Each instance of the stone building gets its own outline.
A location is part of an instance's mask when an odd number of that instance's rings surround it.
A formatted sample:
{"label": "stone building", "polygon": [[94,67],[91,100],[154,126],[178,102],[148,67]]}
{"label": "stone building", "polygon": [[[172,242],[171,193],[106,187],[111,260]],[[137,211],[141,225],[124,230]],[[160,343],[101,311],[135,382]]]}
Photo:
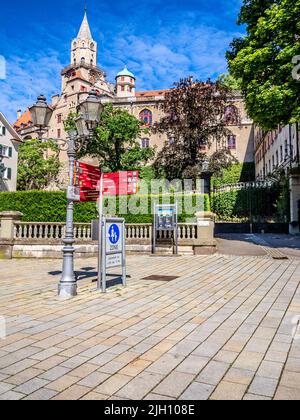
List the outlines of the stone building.
{"label": "stone building", "polygon": [[3,175],[1,171],[0,178],[0,192],[9,191],[9,192],[16,191],[17,181],[18,153],[18,148],[22,141],[22,140],[18,134],[9,123],[2,113],[0,111],[0,164],[2,163],[4,168]]}
{"label": "stone building", "polygon": [[259,180],[264,180],[271,177],[277,172],[281,170],[289,177],[290,189],[290,221],[293,222],[290,226],[290,233],[299,233],[300,217],[300,176],[299,169],[300,165],[299,144],[299,125],[295,123],[283,127],[279,127],[275,130],[266,133],[256,125],[254,129],[254,145],[256,178]]}
{"label": "stone building", "polygon": [[[122,108],[143,121],[149,127],[161,118],[162,114],[159,105],[163,101],[167,90],[136,91],[137,79],[126,67],[117,75],[114,83],[108,82],[104,71],[98,66],[97,61],[98,46],[92,36],[87,17],[86,12],[78,34],[71,44],[71,60],[69,65],[61,71],[62,81],[61,93],[52,97],[51,105],[54,111],[45,137],[66,139],[67,135],[64,129],[64,121],[68,116],[70,112],[75,112],[79,103],[85,99],[92,88],[96,90],[104,102],[112,102],[114,106]],[[242,96],[238,92],[233,95],[226,111],[229,125],[232,133],[221,145],[216,143],[209,148],[203,147],[202,151],[211,154],[219,148],[228,147],[240,162],[253,162],[253,122],[247,117]],[[36,131],[32,124],[28,110],[23,115],[19,115],[14,127],[24,140],[36,137]],[[152,133],[139,139],[141,147],[157,146],[157,150],[161,149],[166,142],[173,141],[164,135]],[[233,107],[237,107],[240,115],[239,121],[233,118]],[[66,155],[62,154],[61,160],[66,162]]]}

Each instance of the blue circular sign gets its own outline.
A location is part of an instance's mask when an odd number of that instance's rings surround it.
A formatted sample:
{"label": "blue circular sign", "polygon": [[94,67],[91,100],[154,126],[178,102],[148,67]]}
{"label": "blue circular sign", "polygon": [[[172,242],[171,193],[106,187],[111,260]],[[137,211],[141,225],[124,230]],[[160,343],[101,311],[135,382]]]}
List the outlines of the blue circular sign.
{"label": "blue circular sign", "polygon": [[120,230],[118,226],[119,225],[114,224],[110,226],[109,231],[109,241],[114,245],[118,243],[120,238]]}

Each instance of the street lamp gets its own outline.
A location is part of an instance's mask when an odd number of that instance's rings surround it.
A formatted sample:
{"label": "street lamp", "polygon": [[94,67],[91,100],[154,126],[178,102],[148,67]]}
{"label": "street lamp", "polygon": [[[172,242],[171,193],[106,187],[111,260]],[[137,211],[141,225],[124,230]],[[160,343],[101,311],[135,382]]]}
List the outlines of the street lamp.
{"label": "street lamp", "polygon": [[[96,91],[91,91],[87,99],[79,105],[78,109],[81,113],[80,117],[76,119],[76,129],[72,129],[68,131],[68,140],[65,142],[67,146],[67,152],[69,163],[69,185],[67,197],[67,205],[66,228],[65,238],[63,240],[64,245],[63,250],[63,262],[62,277],[59,283],[58,292],[59,296],[66,299],[72,298],[77,295],[77,282],[74,271],[74,254],[75,250],[74,245],[75,241],[74,234],[74,200],[70,192],[74,185],[74,172],[76,155],[83,142],[89,139],[93,130],[97,127],[102,109],[102,105],[99,97]],[[37,126],[41,131],[48,126],[53,110],[47,105],[45,97],[41,95],[38,99],[38,102],[30,108],[33,124]]]}
{"label": "street lamp", "polygon": [[41,95],[37,98],[37,102],[29,108],[33,125],[39,129],[40,138],[42,137],[43,131],[46,127],[47,128],[51,118],[53,111],[47,104],[45,95]]}

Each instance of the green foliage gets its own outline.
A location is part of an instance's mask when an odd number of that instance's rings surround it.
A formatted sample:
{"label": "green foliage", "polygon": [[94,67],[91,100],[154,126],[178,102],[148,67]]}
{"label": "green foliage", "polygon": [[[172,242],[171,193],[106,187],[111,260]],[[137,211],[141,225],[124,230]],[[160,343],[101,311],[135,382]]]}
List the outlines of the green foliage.
{"label": "green foliage", "polygon": [[234,184],[242,182],[247,182],[255,180],[255,168],[254,163],[239,163],[233,165],[228,168],[222,169],[220,175],[215,175],[212,179],[212,187],[217,188],[225,185]]}
{"label": "green foliage", "polygon": [[[62,192],[32,191],[22,191],[11,193],[0,193],[0,212],[12,210],[22,212],[24,215],[23,220],[33,222],[65,222],[66,214],[66,194]],[[148,196],[139,195],[135,196],[121,196],[116,199],[112,197],[105,199],[105,210],[107,214],[121,216],[125,218],[127,223],[152,223],[152,200],[174,203],[174,201],[183,202],[183,197],[171,195],[158,196]],[[74,209],[74,221],[78,223],[89,223],[98,216],[97,203],[89,202],[87,203],[76,203]],[[201,198],[198,210],[210,211],[209,196],[195,196],[189,196],[190,204],[196,207],[199,200]],[[184,222],[195,215],[187,210],[180,217],[180,221]],[[146,206],[146,214],[134,214],[139,212],[139,206]],[[201,207],[202,201],[204,209]]]}
{"label": "green foliage", "polygon": [[19,190],[25,190],[44,189],[56,180],[60,170],[59,155],[59,151],[57,146],[54,141],[50,140],[46,141],[42,141],[37,139],[28,140],[19,146],[18,179],[17,181]]}
{"label": "green foliage", "polygon": [[213,193],[211,197],[211,203],[212,211],[217,215],[219,220],[224,220],[224,221],[236,219],[250,219],[260,221],[273,218],[276,218],[276,203],[280,192],[276,189],[262,188],[254,188],[250,189],[236,191]]}
{"label": "green foliage", "polygon": [[106,104],[102,113],[99,125],[96,130],[93,138],[82,148],[80,153],[81,157],[88,155],[98,159],[101,166],[108,172],[115,172],[125,170],[138,170],[153,158],[155,154],[155,149],[150,147],[142,150],[137,140],[146,130],[141,129],[141,122],[136,118],[125,110],[114,108],[112,104]]}
{"label": "green foliage", "polygon": [[279,126],[300,121],[300,82],[291,74],[296,64],[293,60],[300,53],[300,23],[299,19],[300,11],[300,0],[245,0],[240,14],[239,23],[247,25],[247,35],[243,38],[234,40],[227,55],[230,73],[235,78],[241,81],[241,89],[245,98],[247,111],[250,117],[265,130],[273,130]]}
{"label": "green foliage", "polygon": [[226,74],[222,74],[218,77],[218,81],[224,86],[234,91],[239,91],[241,88],[241,79],[236,80],[233,76],[227,73]]}

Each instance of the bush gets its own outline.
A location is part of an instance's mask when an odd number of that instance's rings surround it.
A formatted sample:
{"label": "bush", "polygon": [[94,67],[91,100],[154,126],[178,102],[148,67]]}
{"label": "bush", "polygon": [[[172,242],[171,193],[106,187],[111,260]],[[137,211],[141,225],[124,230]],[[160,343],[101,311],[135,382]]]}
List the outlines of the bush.
{"label": "bush", "polygon": [[211,201],[212,211],[217,214],[219,219],[226,220],[238,219],[255,218],[260,220],[274,217],[276,214],[276,204],[279,194],[278,190],[271,188],[256,188],[254,189],[248,189],[236,191],[213,193],[211,197]]}
{"label": "bush", "polygon": [[[0,193],[0,212],[5,211],[19,211],[24,214],[23,221],[38,222],[65,222],[67,201],[65,192],[29,191],[20,191],[11,193],[6,192]],[[136,195],[138,196],[121,197],[116,199],[116,206],[112,205],[115,201],[113,197],[104,199],[108,214],[124,217],[127,223],[150,223],[153,221],[151,204],[151,200],[158,202],[169,199],[172,204],[175,200],[174,195],[154,196],[146,196]],[[92,201],[87,203],[76,203],[74,207],[74,221],[78,223],[88,223],[97,218],[97,205]],[[149,214],[124,214],[124,210],[131,207],[137,208],[140,203],[146,203]],[[202,209],[199,205],[198,211],[202,210],[209,211],[210,207],[209,197],[207,195],[201,196],[200,195],[187,196],[192,198],[191,204],[195,206],[199,197],[204,197],[204,204]],[[179,221],[184,222],[195,215],[188,211],[179,216]],[[179,201],[184,199],[179,196],[175,199]]]}
{"label": "bush", "polygon": [[216,176],[212,177],[212,187],[217,188],[221,186],[243,182],[254,181],[255,179],[255,167],[254,163],[242,163],[238,164],[233,164],[230,168],[226,169],[222,169],[222,176]]}

